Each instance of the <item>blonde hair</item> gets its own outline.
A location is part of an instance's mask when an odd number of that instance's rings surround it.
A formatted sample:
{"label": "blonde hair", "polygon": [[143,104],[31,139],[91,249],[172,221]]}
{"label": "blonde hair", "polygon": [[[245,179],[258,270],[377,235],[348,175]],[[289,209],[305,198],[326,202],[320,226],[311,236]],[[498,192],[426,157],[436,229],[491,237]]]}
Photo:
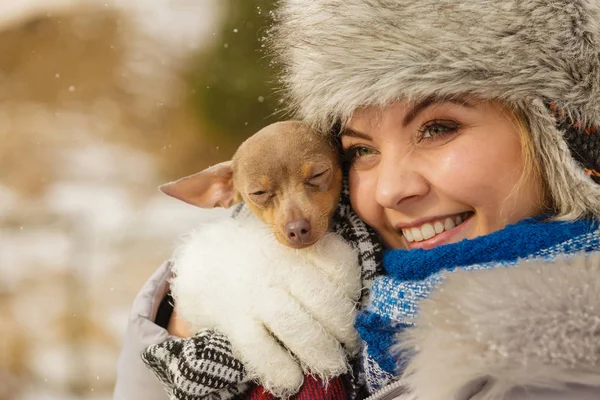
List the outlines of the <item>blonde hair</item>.
{"label": "blonde hair", "polygon": [[541,211],[554,213],[555,209],[547,179],[542,169],[540,157],[538,156],[526,116],[518,109],[502,106],[513,123],[520,140],[523,165],[523,171],[521,176],[515,186],[515,191],[527,182],[533,182],[539,184],[541,191],[539,194],[539,207]]}

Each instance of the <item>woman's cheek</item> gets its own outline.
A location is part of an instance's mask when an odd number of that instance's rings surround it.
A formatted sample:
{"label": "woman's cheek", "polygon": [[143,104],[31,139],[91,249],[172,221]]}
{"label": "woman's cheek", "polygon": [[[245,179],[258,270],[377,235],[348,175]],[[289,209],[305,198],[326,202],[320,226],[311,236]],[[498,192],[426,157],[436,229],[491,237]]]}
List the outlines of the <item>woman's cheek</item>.
{"label": "woman's cheek", "polygon": [[455,146],[447,146],[443,152],[431,157],[434,161],[435,167],[431,168],[434,173],[430,174],[430,183],[442,191],[452,196],[458,201],[474,201],[483,195],[482,188],[494,185],[493,163],[490,162],[489,156],[486,151],[481,152],[476,146],[470,146],[468,141],[457,142]]}

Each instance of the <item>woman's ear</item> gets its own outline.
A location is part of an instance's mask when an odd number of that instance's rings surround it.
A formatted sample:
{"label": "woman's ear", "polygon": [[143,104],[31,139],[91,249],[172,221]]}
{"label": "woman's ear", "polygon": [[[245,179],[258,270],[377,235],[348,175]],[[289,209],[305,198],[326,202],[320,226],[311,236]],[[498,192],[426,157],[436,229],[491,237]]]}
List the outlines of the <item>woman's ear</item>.
{"label": "woman's ear", "polygon": [[238,194],[233,185],[233,173],[231,161],[226,161],[208,168],[200,172],[160,186],[159,188],[163,193],[193,205],[203,208],[210,208],[221,207],[228,208],[235,204],[241,202],[241,196]]}

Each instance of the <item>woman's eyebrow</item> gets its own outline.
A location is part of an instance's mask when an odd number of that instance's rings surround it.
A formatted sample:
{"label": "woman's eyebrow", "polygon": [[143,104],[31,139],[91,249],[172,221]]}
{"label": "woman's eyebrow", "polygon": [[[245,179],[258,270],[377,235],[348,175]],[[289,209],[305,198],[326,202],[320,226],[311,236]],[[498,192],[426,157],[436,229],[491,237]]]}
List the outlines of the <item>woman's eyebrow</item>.
{"label": "woman's eyebrow", "polygon": [[429,97],[415,104],[408,112],[405,116],[403,120],[403,126],[405,127],[411,123],[419,114],[421,112],[430,106],[434,104],[438,104],[447,102],[456,104],[460,106],[467,107],[474,107],[463,98],[456,98],[452,99],[437,100],[433,97]]}
{"label": "woman's eyebrow", "polygon": [[362,139],[367,140],[371,140],[372,138],[368,135],[364,133],[356,131],[350,128],[346,127],[344,129],[343,127],[339,135],[340,137],[345,136],[353,137]]}

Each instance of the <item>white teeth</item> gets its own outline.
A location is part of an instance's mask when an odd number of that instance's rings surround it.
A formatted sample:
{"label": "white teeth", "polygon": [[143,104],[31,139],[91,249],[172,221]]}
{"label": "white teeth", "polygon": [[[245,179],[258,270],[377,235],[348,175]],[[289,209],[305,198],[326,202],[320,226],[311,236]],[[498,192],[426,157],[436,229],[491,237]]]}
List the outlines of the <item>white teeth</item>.
{"label": "white teeth", "polygon": [[465,218],[468,216],[467,212],[454,217],[448,217],[443,221],[437,221],[434,223],[426,223],[419,227],[408,228],[401,230],[407,242],[421,241],[429,239],[440,233],[453,229],[457,226],[464,222]]}
{"label": "white teeth", "polygon": [[425,240],[429,239],[434,236],[435,236],[435,231],[433,225],[429,224],[431,223],[425,223],[421,228],[422,235]]}
{"label": "white teeth", "polygon": [[423,240],[423,236],[421,230],[418,228],[412,228],[411,231],[413,238],[416,241],[421,241]]}

